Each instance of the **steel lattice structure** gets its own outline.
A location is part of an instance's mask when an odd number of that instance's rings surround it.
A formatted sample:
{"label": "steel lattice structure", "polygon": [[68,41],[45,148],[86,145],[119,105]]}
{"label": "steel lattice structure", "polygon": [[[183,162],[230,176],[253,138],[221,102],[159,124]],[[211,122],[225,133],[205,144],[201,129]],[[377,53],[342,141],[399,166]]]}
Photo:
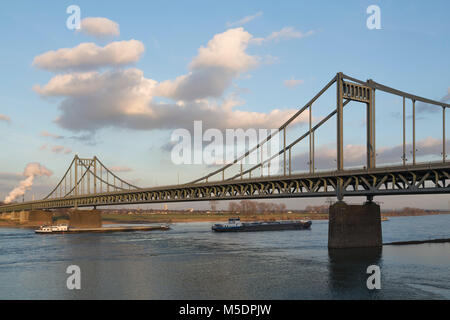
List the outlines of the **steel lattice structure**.
{"label": "steel lattice structure", "polygon": [[139,188],[127,182],[120,178],[110,170],[96,157],[92,159],[84,159],[80,158],[76,155],[70,165],[63,177],[54,189],[42,200],[72,197],[88,195],[92,193],[102,193],[104,188],[107,192],[114,191],[135,190]]}
{"label": "steel lattice structure", "polygon": [[[90,159],[82,159],[76,156],[61,180],[48,196],[41,200],[0,206],[0,213],[23,210],[46,209],[149,203],[246,199],[309,197],[330,197],[335,196],[339,199],[349,196],[365,196],[369,198],[381,195],[436,194],[450,193],[450,163],[446,161],[445,111],[450,105],[445,103],[424,98],[379,84],[372,80],[362,81],[339,72],[324,88],[280,127],[275,134],[270,135],[232,162],[196,180],[180,185],[150,188],[139,188],[123,180],[103,165],[97,157]],[[375,95],[377,90],[403,98],[403,142],[402,165],[376,167],[375,138]],[[366,104],[367,150],[367,165],[362,169],[344,170],[343,141],[343,108],[351,101]],[[417,101],[442,108],[442,161],[430,163],[416,163],[416,152],[415,107]],[[324,172],[315,172],[314,157],[314,135],[317,129],[336,115],[336,156],[336,170]],[[336,85],[336,108],[313,127],[312,123],[312,107],[315,101],[334,84]],[[305,138],[309,138],[309,173],[293,173],[291,149]],[[286,132],[289,126],[308,109],[309,116],[309,129],[290,143],[286,143]],[[405,109],[408,99],[412,104],[412,164],[407,164],[406,156]],[[275,136],[282,136],[283,146],[278,152],[264,159],[262,150]],[[270,175],[270,163],[274,158],[282,159],[282,175]],[[259,163],[244,171],[242,163],[245,159],[256,154]],[[239,173],[226,178],[226,171],[235,166],[240,166]],[[268,169],[265,176],[263,168]]]}

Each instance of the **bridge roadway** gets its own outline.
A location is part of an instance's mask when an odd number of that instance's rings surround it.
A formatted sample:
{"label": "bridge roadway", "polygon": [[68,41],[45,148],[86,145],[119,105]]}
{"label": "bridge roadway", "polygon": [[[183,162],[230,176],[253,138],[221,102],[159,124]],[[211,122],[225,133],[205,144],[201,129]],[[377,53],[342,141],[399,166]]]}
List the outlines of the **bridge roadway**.
{"label": "bridge roadway", "polygon": [[390,195],[438,194],[450,193],[450,162],[431,162],[413,165],[382,167],[370,169],[358,169],[273,176],[267,176],[249,179],[240,179],[217,181],[212,181],[205,183],[186,184],[101,193],[95,193],[11,204],[0,206],[0,213],[27,210],[51,209],[81,207],[93,207],[111,205],[117,205],[198,201],[256,199],[280,198],[317,197],[336,197],[340,199],[349,196],[367,196],[370,200],[373,196]]}

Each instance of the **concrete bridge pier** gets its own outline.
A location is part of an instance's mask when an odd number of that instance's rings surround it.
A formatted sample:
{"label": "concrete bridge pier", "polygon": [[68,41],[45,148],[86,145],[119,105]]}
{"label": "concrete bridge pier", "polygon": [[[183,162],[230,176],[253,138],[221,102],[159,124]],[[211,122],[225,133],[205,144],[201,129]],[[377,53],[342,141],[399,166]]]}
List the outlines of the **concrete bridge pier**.
{"label": "concrete bridge pier", "polygon": [[51,225],[53,221],[53,214],[51,211],[41,210],[33,210],[29,211],[22,211],[18,213],[18,218],[20,223],[22,224],[43,225]]}
{"label": "concrete bridge pier", "polygon": [[72,209],[68,211],[69,219],[69,227],[76,228],[98,228],[102,227],[102,220],[100,211],[96,210],[82,210]]}
{"label": "concrete bridge pier", "polygon": [[329,249],[348,248],[381,247],[382,243],[381,217],[380,212],[380,206],[372,201],[372,197],[368,197],[368,201],[362,205],[348,205],[343,201],[339,201],[329,207],[329,226],[328,245]]}

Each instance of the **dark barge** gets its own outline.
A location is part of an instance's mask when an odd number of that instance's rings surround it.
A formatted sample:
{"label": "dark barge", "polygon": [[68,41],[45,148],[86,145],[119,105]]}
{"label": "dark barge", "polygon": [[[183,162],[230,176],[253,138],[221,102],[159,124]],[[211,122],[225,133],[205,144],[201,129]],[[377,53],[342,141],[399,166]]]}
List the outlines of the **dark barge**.
{"label": "dark barge", "polygon": [[299,230],[310,229],[312,222],[308,220],[280,221],[258,222],[241,222],[239,218],[230,218],[227,224],[214,224],[211,229],[216,232],[239,232],[262,231],[268,231],[291,230]]}

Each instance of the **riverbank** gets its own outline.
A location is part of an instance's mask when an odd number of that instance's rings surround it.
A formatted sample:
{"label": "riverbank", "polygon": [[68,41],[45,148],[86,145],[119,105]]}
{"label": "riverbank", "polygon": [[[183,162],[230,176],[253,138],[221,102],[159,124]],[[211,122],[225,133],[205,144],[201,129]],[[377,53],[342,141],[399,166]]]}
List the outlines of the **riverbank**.
{"label": "riverbank", "polygon": [[33,228],[33,229],[40,226],[35,223],[21,223],[17,221],[15,221],[0,219],[0,227],[2,227],[9,228],[7,227],[14,228],[18,228],[16,227],[25,228]]}
{"label": "riverbank", "polygon": [[[186,213],[186,212],[146,214],[106,213],[102,212],[102,218],[103,224],[138,224],[161,223],[177,223],[200,222],[226,222],[229,218],[240,217],[241,221],[264,221],[287,220],[328,220],[328,214],[324,213],[278,213],[256,214],[242,214],[220,213]],[[33,228],[41,226],[35,222],[21,222],[18,220],[8,220],[0,219],[0,227],[10,227]],[[387,217],[406,216],[405,214],[397,214],[390,212],[381,214],[383,221],[387,220]],[[63,223],[69,223],[66,217],[61,216],[54,217],[54,224]],[[416,213],[410,216],[417,216]]]}
{"label": "riverbank", "polygon": [[[306,214],[302,213],[282,214],[258,214],[254,215],[246,214],[242,215],[236,214],[220,214],[188,213],[149,214],[120,214],[102,213],[102,220],[103,224],[146,224],[153,223],[208,222],[226,222],[230,218],[239,216],[242,221],[264,221],[287,220],[299,220],[303,219],[308,220],[328,220],[328,214]],[[10,220],[0,219],[0,227],[25,228],[35,228],[40,226],[40,224],[35,222],[21,222],[18,220]],[[54,224],[68,224],[69,220],[63,216],[57,216],[53,218],[54,220]]]}
{"label": "riverbank", "polygon": [[258,214],[254,215],[250,214],[198,214],[185,213],[140,215],[135,214],[131,215],[125,214],[111,214],[102,214],[102,219],[103,223],[108,223],[112,224],[119,223],[121,224],[128,223],[142,224],[147,223],[167,223],[190,222],[223,222],[228,221],[229,218],[240,217],[240,221],[264,221],[287,220],[328,220],[328,214],[321,214],[317,213],[311,214],[302,213],[282,214]]}
{"label": "riverbank", "polygon": [[[264,221],[287,220],[328,220],[328,213],[288,213],[252,214],[239,214],[223,213],[219,214],[207,213],[170,213],[164,214],[160,213],[156,214],[130,214],[122,213],[118,214],[106,213],[108,214],[102,213],[102,222],[111,224],[120,223],[120,224],[127,223],[143,224],[148,223],[167,223],[190,222],[223,222],[228,221],[229,218],[239,217],[241,221],[247,222],[250,221]],[[383,221],[387,221],[389,217],[405,217],[405,214],[397,214],[390,212],[388,213],[382,213],[381,217]],[[420,216],[418,214],[414,214],[410,216]],[[439,215],[444,213],[435,213]],[[427,214],[425,215],[435,215],[433,214]],[[419,214],[423,216],[426,214]]]}

